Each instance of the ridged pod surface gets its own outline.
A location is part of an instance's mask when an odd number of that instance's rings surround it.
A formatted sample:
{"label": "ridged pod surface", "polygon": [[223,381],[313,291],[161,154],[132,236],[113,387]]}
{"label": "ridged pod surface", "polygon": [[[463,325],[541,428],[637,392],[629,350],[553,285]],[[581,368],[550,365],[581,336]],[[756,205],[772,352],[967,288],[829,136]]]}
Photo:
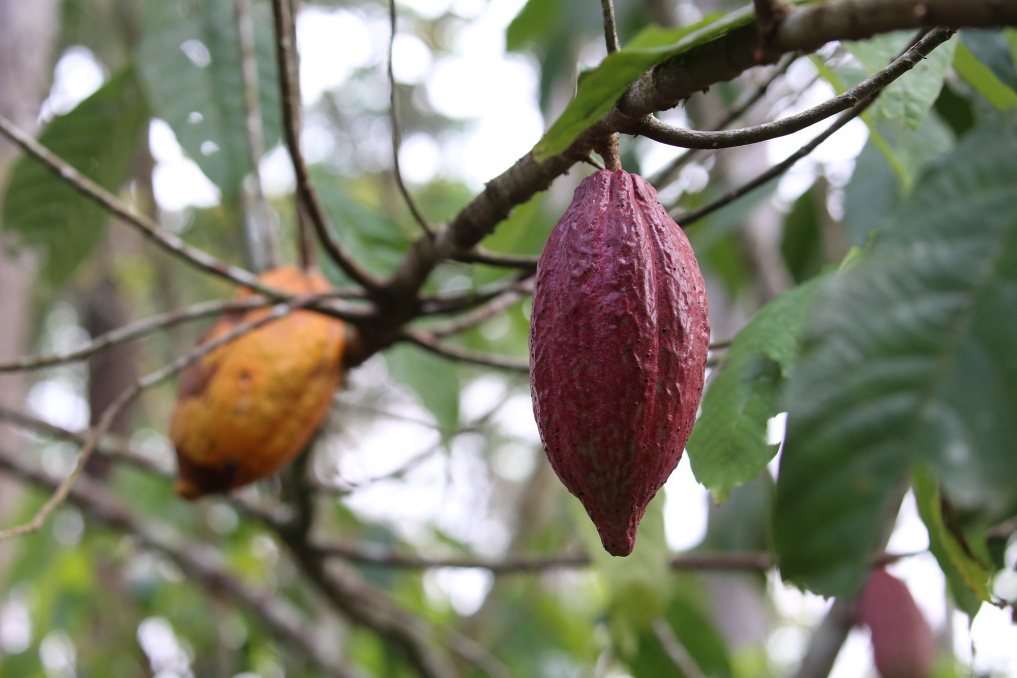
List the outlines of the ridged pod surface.
{"label": "ridged pod surface", "polygon": [[[177,452],[178,474],[174,490],[189,500],[209,493],[224,492],[272,475],[293,460],[303,450],[324,419],[342,377],[341,363],[344,344],[344,326],[342,321],[315,312],[298,310],[249,332],[201,357],[183,371],[169,433]],[[266,285],[297,294],[328,291],[331,286],[320,273],[308,273],[294,267],[281,267],[262,274],[258,279]],[[267,308],[225,314],[202,338],[201,344],[223,336],[242,323],[255,321],[272,312]],[[238,299],[253,294],[244,288],[237,293]]]}
{"label": "ridged pod surface", "polygon": [[704,282],[687,237],[659,203],[655,189],[638,175],[602,170],[585,179],[576,190],[571,205],[553,229],[538,262],[530,329],[531,387],[535,416],[547,456],[562,483],[581,501],[597,528],[606,551],[618,557],[630,554],[634,546],[637,528],[648,504],[678,464],[694,422],[702,393],[710,331]]}

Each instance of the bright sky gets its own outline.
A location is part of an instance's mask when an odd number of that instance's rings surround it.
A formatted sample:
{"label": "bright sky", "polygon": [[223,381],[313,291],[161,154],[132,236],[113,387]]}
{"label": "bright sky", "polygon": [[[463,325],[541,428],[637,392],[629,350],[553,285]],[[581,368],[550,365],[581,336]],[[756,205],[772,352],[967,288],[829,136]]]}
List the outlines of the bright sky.
{"label": "bright sky", "polygon": [[[435,58],[419,38],[402,32],[396,38],[394,68],[400,82],[425,84],[429,104],[439,113],[467,121],[465,132],[440,139],[412,133],[405,138],[400,159],[409,182],[427,182],[441,172],[457,176],[477,189],[505,169],[538,140],[545,124],[537,108],[537,73],[529,58],[504,53],[504,30],[524,0],[403,0],[400,5],[434,18],[451,8],[472,20],[457,36],[456,53]],[[435,454],[408,475],[412,482],[382,482],[353,495],[349,503],[361,512],[394,522],[411,538],[420,536],[422,526],[432,520],[452,534],[473,543],[480,552],[496,555],[508,539],[498,521],[460,508],[478,502],[477,441],[464,437],[453,446],[452,455]],[[302,56],[301,88],[307,105],[363,67],[384,68],[389,27],[386,16],[369,20],[355,11],[309,8],[297,19],[298,41]],[[149,134],[156,162],[155,186],[157,201],[165,211],[216,204],[219,193],[181,149],[168,126],[156,120]],[[409,422],[389,422],[360,434],[353,451],[340,458],[341,476],[348,479],[371,478],[397,467],[435,442],[426,429]],[[1002,611],[985,606],[970,631],[958,616],[952,619],[955,651],[964,660],[973,660],[976,671],[995,670],[1017,676],[1017,629]],[[705,533],[708,496],[684,460],[665,487],[667,540],[675,550],[695,546]],[[851,123],[780,181],[779,199],[786,204],[808,186],[818,163],[847,176],[867,136],[863,123]],[[807,630],[821,617],[829,603],[786,587],[773,577],[770,588],[780,610],[799,622],[777,631],[767,647],[776,661],[795,662],[808,638]],[[44,119],[68,110],[103,83],[104,73],[87,49],[73,48],[58,63],[51,95],[43,109]],[[545,463],[535,452],[539,444],[528,397],[511,398],[498,421],[521,442],[496,458],[495,465],[506,477],[525,475],[534,463]],[[892,565],[891,571],[905,579],[929,620],[938,628],[947,623],[942,574],[931,555],[923,555]],[[71,376],[63,375],[36,384],[29,405],[57,423],[74,429],[85,425],[86,409]],[[491,584],[490,574],[480,571],[442,570],[427,577],[430,595],[445,596],[463,614],[476,610]],[[180,659],[168,622],[154,618],[139,628],[139,640],[150,656],[169,666]],[[912,501],[907,501],[890,545],[890,551],[915,551],[927,548],[927,537]],[[872,670],[864,631],[854,632],[833,674],[837,678],[858,676]],[[472,384],[463,397],[464,417],[482,412],[500,397],[503,387],[497,379],[482,379]],[[288,191],[293,179],[285,154],[276,149],[263,160],[263,175],[269,192]],[[768,158],[776,163],[816,133],[811,129],[767,144]],[[811,106],[833,95],[828,85],[816,84],[785,115]],[[16,624],[7,624],[0,645],[8,651],[25,644]],[[43,649],[49,664],[61,658],[68,639],[54,636]],[[350,375],[353,381],[377,377],[384,364],[374,360]],[[310,127],[304,131],[309,148],[327,148],[326,132]],[[812,75],[811,65],[804,61],[790,70],[789,79],[805,83]],[[430,418],[408,394],[401,406],[410,417]],[[1015,595],[1017,574],[1001,576],[1000,594]],[[56,466],[67,463],[71,449],[50,456]],[[12,601],[0,613],[17,616],[23,609]],[[647,161],[650,167],[674,155],[668,150]],[[81,337],[66,335],[63,340],[70,349]],[[1008,558],[1013,567],[1017,552],[1011,547]],[[780,439],[781,425],[775,426],[775,441]]]}

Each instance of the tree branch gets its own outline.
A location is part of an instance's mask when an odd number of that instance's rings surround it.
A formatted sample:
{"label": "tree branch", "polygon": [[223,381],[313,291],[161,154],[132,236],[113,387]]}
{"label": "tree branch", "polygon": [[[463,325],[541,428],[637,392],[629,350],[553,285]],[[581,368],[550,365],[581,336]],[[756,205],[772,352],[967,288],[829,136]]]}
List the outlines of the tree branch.
{"label": "tree branch", "polygon": [[293,23],[288,0],[272,0],[276,39],[276,52],[279,76],[279,86],[282,103],[283,127],[285,142],[291,158],[296,178],[296,188],[299,199],[311,220],[322,246],[337,265],[353,280],[372,293],[380,288],[380,282],[360,266],[333,235],[328,218],[311,181],[307,165],[300,146],[299,123],[301,104],[297,88],[299,80],[296,66],[295,47],[293,43]]}
{"label": "tree branch", "polygon": [[647,116],[638,128],[639,134],[664,144],[686,148],[707,149],[729,148],[765,141],[794,133],[856,105],[863,100],[877,94],[894,81],[913,68],[938,46],[950,39],[954,32],[947,29],[935,29],[885,68],[840,95],[801,113],[776,121],[737,130],[708,132],[683,129],[671,126],[652,116]]}
{"label": "tree branch", "polygon": [[397,186],[413,217],[427,236],[433,237],[433,230],[416,201],[405,185],[400,165],[399,152],[402,140],[397,98],[397,86],[394,74],[393,65],[394,43],[397,32],[397,14],[395,0],[389,0],[390,32],[390,38],[388,48],[388,57],[387,72],[390,88],[390,115],[392,138],[393,168]]}
{"label": "tree branch", "polygon": [[614,7],[612,0],[601,0],[604,30],[606,49],[608,54],[615,52],[619,49],[619,41],[617,32]]}
{"label": "tree branch", "polygon": [[[858,116],[875,101],[878,91],[861,101],[844,113],[828,128],[783,161],[773,166],[753,179],[698,208],[675,217],[676,221],[686,228],[696,221],[782,174],[849,122]],[[924,55],[949,38],[954,32],[948,29],[936,28],[910,48],[897,60],[911,64],[908,69],[923,59]]]}

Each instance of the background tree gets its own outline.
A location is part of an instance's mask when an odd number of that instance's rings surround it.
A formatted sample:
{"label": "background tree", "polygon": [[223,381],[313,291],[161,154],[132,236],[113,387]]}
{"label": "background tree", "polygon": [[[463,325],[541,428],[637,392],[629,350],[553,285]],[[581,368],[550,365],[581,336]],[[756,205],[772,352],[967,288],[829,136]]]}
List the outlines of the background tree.
{"label": "background tree", "polygon": [[[28,492],[4,516],[0,656],[2,675],[221,676],[826,676],[856,621],[855,604],[875,566],[907,575],[910,562],[931,564],[945,590],[925,586],[918,602],[991,624],[1012,613],[1017,502],[1017,199],[1017,2],[1010,0],[760,0],[742,9],[723,2],[413,2],[131,2],[89,0],[62,3],[55,73],[38,140],[26,131],[35,114],[14,113],[7,98],[35,111],[31,91],[0,91],[0,133],[23,153],[5,179],[3,237],[39,261],[31,351],[0,364],[0,372],[33,377],[28,398],[0,406],[0,419],[22,435],[0,439],[0,469]],[[707,394],[681,470],[647,514],[634,555],[613,560],[543,460],[529,408],[526,374],[528,304],[537,253],[598,148],[618,134],[624,168],[646,175],[690,237],[708,278],[714,334]],[[164,434],[175,391],[171,378],[195,353],[201,326],[229,308],[235,286],[248,285],[283,311],[288,297],[258,284],[254,274],[284,262],[321,267],[338,289],[313,307],[348,321],[347,383],[312,449],[280,477],[223,497],[187,504],[170,491],[174,455]],[[938,623],[937,676],[1015,668],[982,642],[975,657],[952,655],[958,631]],[[477,147],[477,128],[450,101],[492,114],[518,159],[498,174],[496,144]],[[688,467],[715,500],[703,535],[689,531],[680,491]],[[547,133],[497,96],[511,89],[513,73],[531,73]],[[868,596],[864,616],[878,648],[929,649],[886,642]],[[492,71],[465,81],[463,65],[484,47]],[[918,515],[929,537],[913,550],[900,546]],[[821,144],[843,128],[840,159],[823,161]],[[0,280],[28,281],[6,258]],[[173,166],[191,175],[190,184],[166,176]],[[5,281],[0,308],[19,294]]]}

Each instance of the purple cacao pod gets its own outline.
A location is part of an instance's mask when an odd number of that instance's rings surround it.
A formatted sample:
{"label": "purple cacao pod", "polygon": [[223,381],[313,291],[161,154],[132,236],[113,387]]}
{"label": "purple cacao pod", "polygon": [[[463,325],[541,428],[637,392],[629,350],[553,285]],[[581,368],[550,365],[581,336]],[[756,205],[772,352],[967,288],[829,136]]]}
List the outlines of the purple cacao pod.
{"label": "purple cacao pod", "polygon": [[934,634],[929,624],[915,602],[906,584],[888,573],[883,567],[878,567],[873,572],[860,599],[857,611],[857,622],[870,628],[874,663],[881,678],[926,678],[931,675],[936,653]]}
{"label": "purple cacao pod", "polygon": [[576,190],[571,205],[553,229],[538,262],[530,330],[531,387],[535,416],[547,456],[562,483],[581,501],[598,530],[605,549],[614,556],[626,556],[633,550],[637,528],[648,504],[678,464],[694,422],[702,394],[710,333],[705,285],[688,238],[660,204],[655,189],[638,175],[602,170],[586,178]]}

